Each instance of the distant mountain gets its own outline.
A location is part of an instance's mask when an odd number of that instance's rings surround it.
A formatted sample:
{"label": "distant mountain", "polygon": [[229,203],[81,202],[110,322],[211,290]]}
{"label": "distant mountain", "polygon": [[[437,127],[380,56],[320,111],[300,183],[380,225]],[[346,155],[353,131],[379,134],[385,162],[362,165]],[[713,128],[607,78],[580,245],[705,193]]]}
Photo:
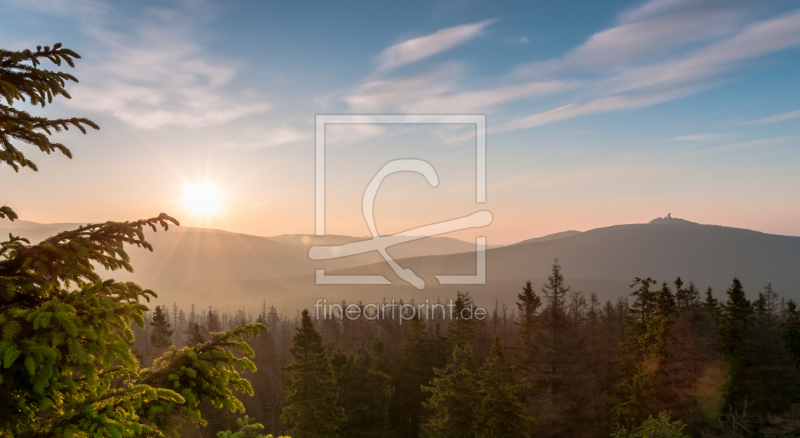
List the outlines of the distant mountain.
{"label": "distant mountain", "polygon": [[513,244],[518,245],[538,242],[542,242],[559,239],[572,236],[582,232],[572,230],[570,231],[566,231],[552,234],[536,238],[529,239]]}
{"label": "distant mountain", "polygon": [[[584,288],[585,292],[595,291],[609,298],[629,293],[627,286],[636,277],[649,277],[670,283],[680,275],[685,282],[692,281],[700,288],[713,287],[718,297],[722,295],[735,276],[741,279],[752,297],[770,281],[783,296],[800,299],[800,237],[774,235],[742,229],[700,224],[668,217],[650,223],[612,226],[545,240],[532,240],[487,251],[487,286],[469,289],[483,290],[491,289],[493,284],[522,284],[528,278],[545,279],[554,260],[558,258],[567,281],[579,281],[584,284],[598,283],[597,287]],[[435,274],[466,274],[475,272],[475,254],[454,254],[398,260],[399,265],[413,270],[429,284],[436,285]],[[383,263],[344,271],[350,273],[360,272],[379,273],[395,281],[394,273]]]}
{"label": "distant mountain", "polygon": [[[470,286],[440,286],[433,275],[474,274],[476,259],[473,243],[446,238],[427,238],[394,247],[388,251],[402,267],[411,269],[425,280],[427,287],[420,292],[399,279],[378,254],[373,253],[322,262],[308,260],[308,247],[317,244],[333,245],[364,239],[347,236],[325,236],[283,235],[270,238],[203,229],[182,227],[148,235],[155,248],[154,254],[139,249],[131,251],[136,274],[116,273],[106,275],[120,280],[131,279],[156,290],[166,302],[243,306],[259,303],[264,299],[288,309],[312,306],[317,298],[373,301],[386,298],[425,300],[453,296],[456,290],[469,290],[482,305],[490,305],[497,299],[511,306],[524,282],[529,279],[537,286],[544,282],[554,259],[559,259],[568,282],[585,293],[595,292],[603,299],[615,299],[630,292],[628,286],[636,276],[671,282],[680,275],[685,282],[692,280],[702,290],[710,285],[721,298],[735,275],[742,280],[751,299],[770,281],[784,297],[800,299],[800,237],[774,235],[742,229],[698,224],[669,216],[643,224],[618,225],[583,232],[569,231],[523,241],[509,246],[492,248],[487,251],[487,284]],[[383,286],[318,286],[314,280],[314,270],[320,268],[331,274],[382,274],[395,284]],[[71,224],[45,225],[16,221],[12,230],[4,220],[0,232],[26,235],[37,240],[65,228],[73,228]]]}
{"label": "distant mountain", "polygon": [[[247,235],[218,230],[188,227],[171,227],[168,232],[147,232],[147,237],[154,248],[154,252],[136,248],[128,250],[136,273],[116,272],[109,275],[118,280],[134,280],[147,287],[158,287],[167,284],[196,281],[241,279],[252,280],[273,279],[311,273],[320,268],[334,270],[375,263],[383,260],[377,252],[322,262],[309,260],[307,253],[311,245],[335,245],[368,239],[364,237],[339,236],[335,235],[320,237],[312,235],[284,235],[269,237]],[[437,255],[473,251],[476,244],[446,237],[421,239],[387,249],[391,256],[398,259],[418,256]],[[64,230],[77,228],[80,224],[41,224],[24,221],[2,221],[0,225],[0,233],[5,236],[11,233],[25,237],[35,243]]]}

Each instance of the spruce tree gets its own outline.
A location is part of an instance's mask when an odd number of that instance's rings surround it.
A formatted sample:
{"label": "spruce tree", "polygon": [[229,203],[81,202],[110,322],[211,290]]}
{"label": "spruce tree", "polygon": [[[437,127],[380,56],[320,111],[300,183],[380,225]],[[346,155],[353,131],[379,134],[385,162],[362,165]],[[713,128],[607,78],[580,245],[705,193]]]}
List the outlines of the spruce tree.
{"label": "spruce tree", "polygon": [[334,353],[331,360],[339,387],[339,401],[345,412],[346,419],[342,426],[338,437],[345,438],[387,438],[391,436],[388,419],[388,407],[392,391],[389,376],[380,370],[378,359],[369,351],[360,348],[355,355],[346,355],[340,349]]}
{"label": "spruce tree", "polygon": [[708,287],[706,291],[705,299],[703,303],[703,307],[705,307],[715,318],[719,309],[719,302],[713,295],[713,291],[711,287]]}
{"label": "spruce tree", "polygon": [[474,305],[468,293],[457,292],[457,297],[454,303],[453,319],[448,322],[447,331],[447,336],[452,348],[458,347],[462,349],[468,346],[472,346],[476,336],[473,326],[474,324],[474,315],[470,314],[475,311]]}
{"label": "spruce tree", "polygon": [[292,340],[293,344],[289,351],[294,358],[294,362],[282,368],[288,382],[286,389],[282,417],[288,430],[287,434],[295,438],[330,438],[337,437],[340,429],[346,418],[343,410],[338,401],[339,396],[337,384],[329,358],[322,341],[322,337],[316,330],[307,309],[301,313],[301,326],[297,328]]}
{"label": "spruce tree", "polygon": [[390,404],[390,422],[396,437],[401,438],[418,438],[420,434],[420,425],[426,422],[426,414],[423,410],[423,403],[427,398],[427,394],[422,392],[421,386],[428,386],[435,377],[434,369],[444,368],[447,362],[448,343],[447,338],[439,336],[438,323],[435,335],[428,335],[424,322],[417,318],[410,321],[402,342],[398,348],[402,356],[399,366],[393,380],[394,390]]}
{"label": "spruce tree", "polygon": [[665,282],[660,291],[650,290],[657,282],[651,278],[642,278],[636,277],[630,288],[637,288],[630,295],[637,298],[627,312],[625,340],[620,346],[620,374],[617,384],[620,394],[621,402],[614,407],[612,413],[613,421],[619,425],[642,420],[653,411],[655,388],[652,372],[657,366],[663,344],[661,342],[664,327],[664,310],[668,309],[673,301],[670,297],[671,293]]}
{"label": "spruce tree", "polygon": [[[753,412],[780,412],[788,408],[800,389],[795,386],[798,377],[793,357],[782,339],[781,326],[779,318],[778,297],[769,283],[754,304],[754,312],[743,336],[741,344],[737,349],[733,396],[743,396],[753,402]],[[744,402],[733,398],[733,402]]]}
{"label": "spruce tree", "polygon": [[702,429],[708,425],[708,420],[719,415],[722,406],[727,367],[720,363],[720,353],[718,345],[713,335],[715,324],[709,312],[698,306],[691,306],[684,309],[670,328],[664,340],[664,355],[659,365],[658,372],[659,384],[654,403],[657,411],[668,411],[688,424],[688,431],[695,436],[699,436]]}
{"label": "spruce tree", "polygon": [[[130,347],[133,340],[132,323],[144,328],[144,303],[156,294],[130,282],[104,281],[95,271],[97,266],[107,270],[132,269],[125,245],[153,250],[145,238],[144,228],[166,228],[178,222],[164,213],[154,218],[130,222],[111,222],[84,225],[52,236],[37,245],[15,235],[0,244],[0,324],[2,328],[0,380],[0,436],[44,437],[57,436],[162,436],[176,431],[184,421],[203,425],[199,409],[201,400],[208,400],[217,408],[244,410],[234,391],[253,394],[251,386],[238,372],[255,367],[248,357],[236,356],[229,350],[237,349],[249,356],[252,351],[243,340],[265,328],[255,324],[219,334],[201,347],[176,349],[156,361],[151,368],[141,369]],[[16,170],[38,168],[16,145],[29,145],[45,153],[59,152],[71,159],[72,153],[65,145],[51,140],[51,135],[74,127],[85,133],[87,126],[98,129],[95,123],[79,117],[51,119],[32,115],[13,106],[21,102],[43,107],[58,97],[70,98],[64,86],[78,80],[68,73],[40,68],[43,61],[73,67],[78,54],[57,44],[32,50],[16,51],[0,50],[0,162]],[[1,206],[0,219],[18,219],[12,208]]]}
{"label": "spruce tree", "polygon": [[517,307],[519,311],[519,321],[514,323],[518,326],[516,337],[519,348],[530,348],[533,336],[536,331],[537,318],[539,309],[542,305],[541,299],[534,290],[530,281],[527,281],[522,291],[518,296]]}
{"label": "spruce tree", "polygon": [[724,353],[731,359],[735,359],[752,321],[753,308],[751,303],[746,297],[744,289],[739,279],[735,277],[731,286],[727,291],[728,298],[726,303],[722,304],[720,309],[718,318],[719,332],[719,341]]}
{"label": "spruce tree", "polygon": [[553,264],[548,281],[541,290],[545,296],[546,307],[539,317],[540,324],[535,336],[533,362],[520,362],[520,367],[530,378],[537,392],[532,401],[534,412],[540,422],[540,433],[547,436],[555,436],[573,433],[584,426],[588,427],[597,407],[588,400],[596,389],[595,383],[586,378],[591,364],[585,361],[587,350],[585,337],[583,333],[575,329],[575,325],[568,315],[566,300],[571,289],[565,282],[560,266],[557,260]]}
{"label": "spruce tree", "polygon": [[203,334],[201,326],[196,322],[190,322],[185,333],[187,336],[186,346],[192,347],[198,344],[206,343],[206,340]]}
{"label": "spruce tree", "polygon": [[436,376],[429,386],[422,388],[431,395],[425,405],[426,409],[430,412],[430,416],[424,425],[422,436],[433,438],[470,438],[477,436],[478,422],[475,412],[480,397],[476,371],[475,360],[471,346],[467,345],[463,349],[457,346],[453,349],[452,362],[443,369],[435,369]]}
{"label": "spruce tree", "polygon": [[529,385],[528,381],[518,379],[514,368],[507,358],[500,338],[496,335],[492,345],[490,355],[478,372],[479,401],[475,409],[475,415],[479,425],[479,436],[486,438],[525,438],[531,436],[531,428],[534,423],[533,419],[526,416],[524,412],[525,408],[520,399],[520,391]]}
{"label": "spruce tree", "polygon": [[156,355],[159,356],[171,346],[172,346],[172,337],[173,331],[162,306],[156,306],[151,320],[152,330],[150,337],[151,347],[155,349]]}
{"label": "spruce tree", "polygon": [[790,299],[786,303],[786,317],[782,327],[782,336],[787,348],[794,358],[795,364],[800,369],[800,312],[795,301]]}

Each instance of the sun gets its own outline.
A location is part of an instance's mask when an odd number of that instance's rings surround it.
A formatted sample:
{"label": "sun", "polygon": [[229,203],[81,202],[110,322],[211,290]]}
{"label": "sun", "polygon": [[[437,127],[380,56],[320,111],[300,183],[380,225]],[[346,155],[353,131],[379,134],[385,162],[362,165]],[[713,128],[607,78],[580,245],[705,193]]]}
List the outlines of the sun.
{"label": "sun", "polygon": [[219,213],[221,202],[221,193],[216,187],[206,182],[201,183],[186,184],[184,191],[184,196],[183,201],[185,206],[194,214],[198,216],[209,216]]}

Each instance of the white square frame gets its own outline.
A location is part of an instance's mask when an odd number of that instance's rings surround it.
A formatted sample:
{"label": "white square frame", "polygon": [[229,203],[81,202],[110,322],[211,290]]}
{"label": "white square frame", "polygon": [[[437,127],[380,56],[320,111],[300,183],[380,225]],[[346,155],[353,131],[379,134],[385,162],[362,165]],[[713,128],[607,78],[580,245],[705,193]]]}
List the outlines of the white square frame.
{"label": "white square frame", "polygon": [[[322,238],[325,234],[325,128],[327,124],[476,124],[476,203],[486,203],[486,115],[316,115],[315,126],[315,233]],[[486,284],[486,237],[476,237],[476,275],[435,275],[440,284]],[[350,284],[393,284],[381,275],[326,275],[323,269],[317,269],[316,274],[316,284]]]}

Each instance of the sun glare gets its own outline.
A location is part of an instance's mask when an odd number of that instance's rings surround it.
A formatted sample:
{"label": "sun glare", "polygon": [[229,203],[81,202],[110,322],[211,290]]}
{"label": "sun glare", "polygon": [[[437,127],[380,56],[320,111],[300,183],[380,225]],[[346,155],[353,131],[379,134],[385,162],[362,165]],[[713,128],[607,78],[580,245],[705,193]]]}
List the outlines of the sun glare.
{"label": "sun glare", "polygon": [[185,188],[183,201],[186,207],[194,214],[200,216],[209,216],[219,212],[221,201],[221,195],[219,190],[211,184],[205,183],[198,183],[194,184],[187,184]]}

